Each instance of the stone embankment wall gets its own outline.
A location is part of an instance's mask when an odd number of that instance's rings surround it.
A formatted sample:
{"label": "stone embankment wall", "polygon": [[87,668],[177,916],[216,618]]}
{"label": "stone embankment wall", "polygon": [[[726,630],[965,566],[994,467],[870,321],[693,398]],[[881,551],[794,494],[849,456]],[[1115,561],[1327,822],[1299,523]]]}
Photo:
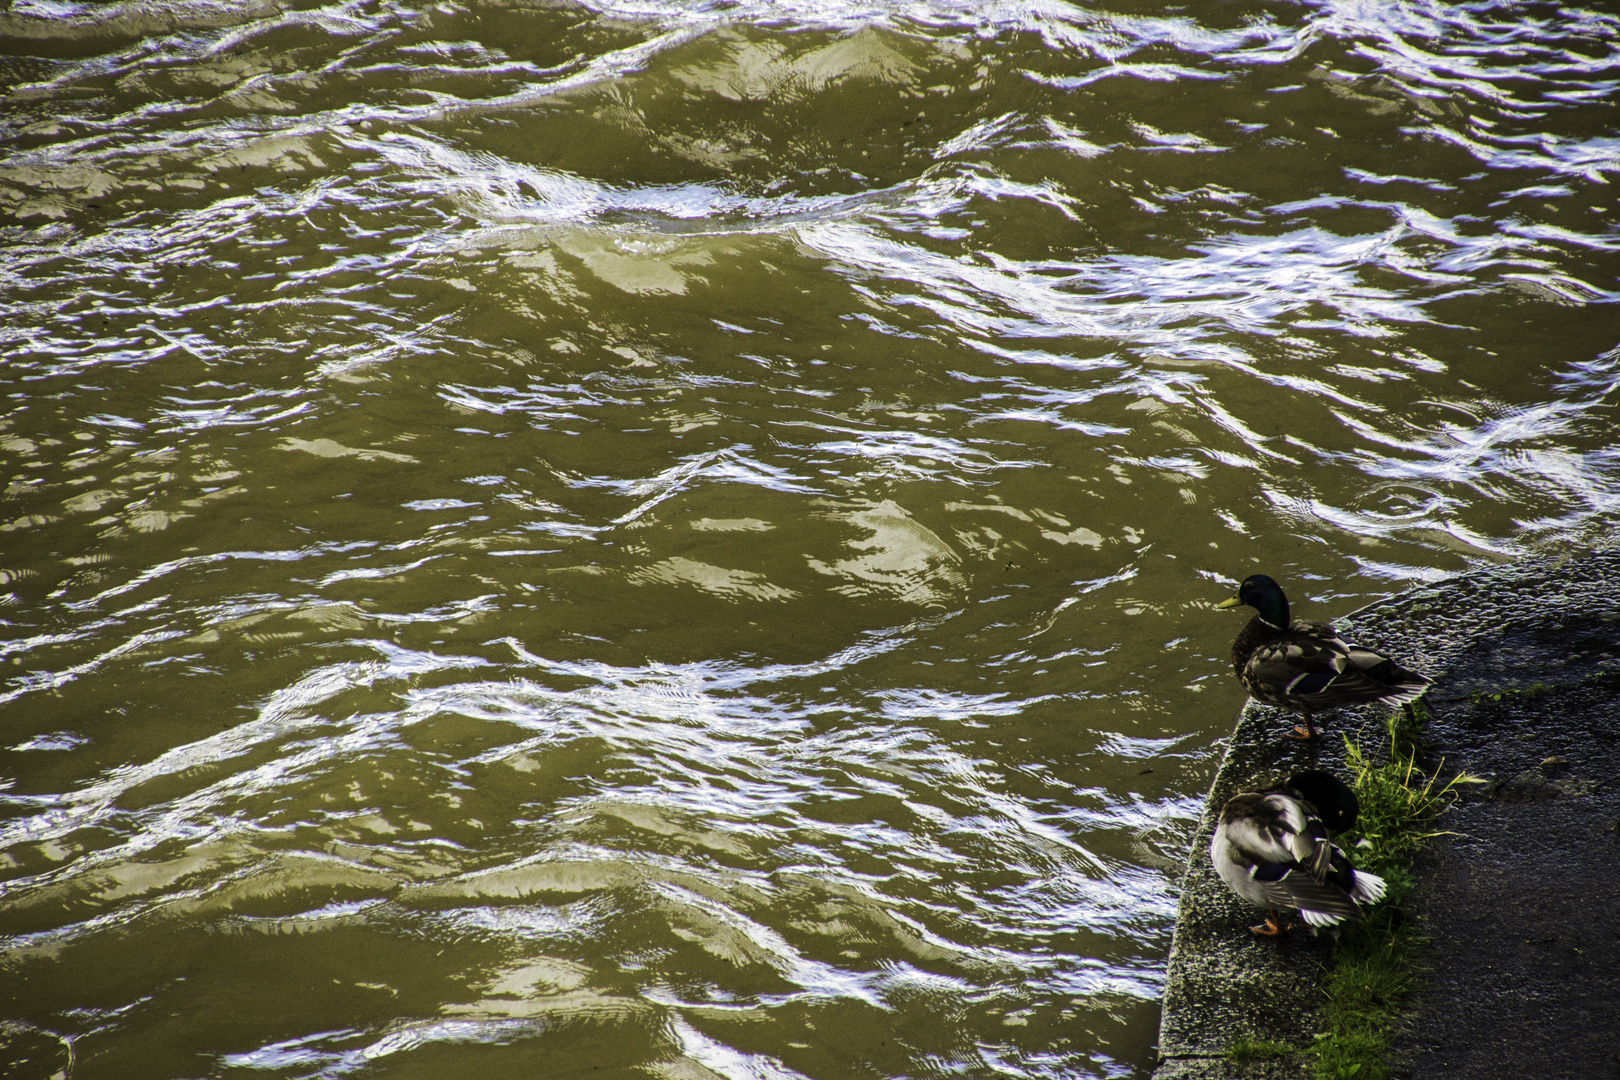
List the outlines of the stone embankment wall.
{"label": "stone embankment wall", "polygon": [[[1434,944],[1429,971],[1393,1063],[1395,1076],[1457,1080],[1541,1077],[1620,1078],[1620,552],[1605,551],[1562,560],[1536,560],[1463,575],[1418,589],[1337,620],[1347,639],[1378,649],[1436,681],[1428,693],[1430,768],[1448,776],[1463,770],[1486,779],[1440,821],[1449,834],[1433,841],[1416,866],[1419,885],[1407,905]],[[1192,843],[1171,950],[1155,1080],[1294,1080],[1312,1076],[1308,1056],[1239,1064],[1226,1059],[1227,1048],[1246,1038],[1309,1047],[1321,1026],[1319,978],[1331,952],[1328,938],[1297,931],[1278,941],[1249,934],[1258,912],[1233,896],[1213,873],[1207,852],[1215,812],[1234,792],[1270,787],[1297,769],[1317,766],[1345,776],[1344,734],[1383,754],[1385,705],[1353,708],[1324,716],[1325,736],[1316,748],[1284,737],[1298,717],[1250,701],[1241,712]]]}

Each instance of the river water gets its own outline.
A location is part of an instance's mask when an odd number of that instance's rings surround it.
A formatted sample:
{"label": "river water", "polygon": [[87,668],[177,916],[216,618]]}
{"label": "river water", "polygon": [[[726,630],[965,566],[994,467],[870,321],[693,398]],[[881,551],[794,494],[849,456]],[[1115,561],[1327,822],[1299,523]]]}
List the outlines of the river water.
{"label": "river water", "polygon": [[1512,2],[657,2],[13,2],[0,13],[0,666],[0,1071],[11,1077],[622,1077],[649,1080],[1145,1076],[1151,1067],[1179,860],[1242,694],[1225,656],[1244,614],[1211,609],[1252,571],[1282,579],[1301,615],[1326,618],[1472,566],[1606,544],[1620,516],[1616,430],[1620,20],[1595,8]]}

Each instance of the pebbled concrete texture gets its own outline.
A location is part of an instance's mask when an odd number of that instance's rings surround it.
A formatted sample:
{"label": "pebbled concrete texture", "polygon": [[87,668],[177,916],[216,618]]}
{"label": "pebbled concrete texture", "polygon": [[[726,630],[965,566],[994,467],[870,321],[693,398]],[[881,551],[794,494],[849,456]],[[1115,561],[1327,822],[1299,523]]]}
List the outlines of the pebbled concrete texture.
{"label": "pebbled concrete texture", "polygon": [[[1432,841],[1415,866],[1419,884],[1407,905],[1434,943],[1424,987],[1391,1063],[1392,1074],[1418,1080],[1523,1077],[1533,1080],[1620,1080],[1620,551],[1603,551],[1564,560],[1535,560],[1470,573],[1415,590],[1336,621],[1347,639],[1378,649],[1432,679],[1429,768],[1448,776],[1462,770],[1487,778],[1439,822],[1451,834]],[[1321,1026],[1318,978],[1329,953],[1329,938],[1296,931],[1280,941],[1257,938],[1246,930],[1259,913],[1230,894],[1214,874],[1206,854],[1215,811],[1236,791],[1267,787],[1300,767],[1320,767],[1346,776],[1342,735],[1353,734],[1368,751],[1384,752],[1384,706],[1350,707],[1324,717],[1326,735],[1317,749],[1283,738],[1298,717],[1250,700],[1241,712],[1192,843],[1169,961],[1155,1080],[1294,1080],[1311,1075],[1306,1056],[1234,1064],[1226,1050],[1243,1038],[1307,1047]]]}

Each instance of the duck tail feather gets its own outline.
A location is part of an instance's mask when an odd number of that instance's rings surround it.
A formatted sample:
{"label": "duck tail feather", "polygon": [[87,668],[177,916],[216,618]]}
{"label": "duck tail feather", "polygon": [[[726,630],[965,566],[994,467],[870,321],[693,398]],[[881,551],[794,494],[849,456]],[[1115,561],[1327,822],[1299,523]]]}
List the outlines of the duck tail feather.
{"label": "duck tail feather", "polygon": [[1387,883],[1382,877],[1363,870],[1355,870],[1353,878],[1353,886],[1349,894],[1352,899],[1363,904],[1372,903],[1382,899],[1387,889]]}
{"label": "duck tail feather", "polygon": [[[1300,909],[1300,916],[1305,923],[1314,927],[1332,926],[1344,921],[1345,916],[1339,914],[1316,911],[1308,909]],[[1358,912],[1353,918],[1359,921],[1361,917]]]}

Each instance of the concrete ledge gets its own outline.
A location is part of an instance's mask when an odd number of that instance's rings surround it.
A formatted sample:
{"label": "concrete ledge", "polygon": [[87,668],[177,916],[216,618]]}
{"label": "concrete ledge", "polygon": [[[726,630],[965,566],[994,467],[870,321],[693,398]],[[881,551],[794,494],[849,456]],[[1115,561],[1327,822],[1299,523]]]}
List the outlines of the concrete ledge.
{"label": "concrete ledge", "polygon": [[[1363,609],[1338,623],[1348,638],[1386,652],[1436,681],[1426,698],[1434,715],[1428,733],[1447,774],[1463,769],[1494,779],[1448,815],[1443,825],[1464,835],[1435,842],[1418,862],[1419,889],[1409,903],[1436,942],[1436,967],[1400,1051],[1400,1074],[1418,1077],[1620,1077],[1620,836],[1620,552],[1606,551],[1567,560],[1537,560],[1466,574]],[[1383,706],[1353,707],[1328,716],[1320,749],[1285,740],[1293,715],[1250,701],[1241,712],[1192,843],[1169,960],[1155,1080],[1301,1080],[1311,1073],[1307,1057],[1229,1063],[1226,1050],[1244,1038],[1308,1047],[1321,1027],[1319,977],[1329,953],[1329,939],[1297,931],[1281,941],[1257,939],[1246,930],[1258,913],[1229,893],[1213,872],[1206,854],[1215,812],[1235,792],[1269,786],[1304,766],[1345,773],[1342,735],[1356,735],[1366,750],[1384,753]]]}

